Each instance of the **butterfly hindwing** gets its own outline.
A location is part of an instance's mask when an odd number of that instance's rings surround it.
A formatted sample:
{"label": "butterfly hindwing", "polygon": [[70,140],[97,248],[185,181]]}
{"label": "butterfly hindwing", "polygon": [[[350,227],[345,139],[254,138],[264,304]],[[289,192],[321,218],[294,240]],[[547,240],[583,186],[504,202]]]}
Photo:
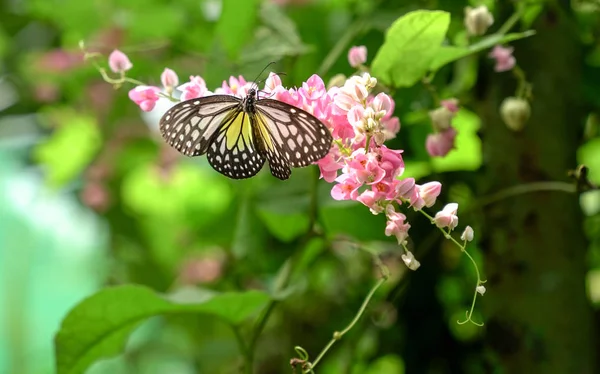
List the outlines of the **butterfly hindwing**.
{"label": "butterfly hindwing", "polygon": [[208,161],[214,169],[228,177],[235,179],[242,179],[251,177],[257,174],[263,166],[265,159],[258,151],[255,141],[249,114],[243,111],[241,105],[231,116],[225,119],[211,141],[207,154]]}
{"label": "butterfly hindwing", "polygon": [[168,143],[180,152],[188,156],[197,156],[206,153],[213,137],[226,120],[240,107],[241,99],[233,96],[225,95],[215,95],[186,101],[177,104],[168,110],[161,119],[159,127],[162,136]]}

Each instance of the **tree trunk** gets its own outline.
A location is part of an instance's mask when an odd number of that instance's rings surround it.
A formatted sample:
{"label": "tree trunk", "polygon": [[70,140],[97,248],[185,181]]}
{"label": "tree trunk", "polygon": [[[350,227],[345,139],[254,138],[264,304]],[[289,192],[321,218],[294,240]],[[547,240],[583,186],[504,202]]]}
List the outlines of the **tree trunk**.
{"label": "tree trunk", "polygon": [[[587,248],[577,194],[541,189],[534,192],[518,194],[487,205],[484,212],[486,231],[481,233],[488,292],[483,299],[483,311],[487,319],[486,340],[491,366],[507,373],[595,373],[597,346],[593,316],[585,291],[585,256]],[[513,132],[506,127],[499,116],[499,105],[505,97],[514,95],[516,84],[510,73],[491,73],[481,109],[483,148],[486,167],[480,176],[481,196],[488,196],[509,188],[534,182],[567,181],[567,170],[576,168],[575,153],[579,144],[585,113],[581,86],[582,58],[581,46],[566,7],[561,12],[550,10],[543,14],[533,27],[537,35],[514,44],[517,62],[533,85],[532,115],[522,132]]]}

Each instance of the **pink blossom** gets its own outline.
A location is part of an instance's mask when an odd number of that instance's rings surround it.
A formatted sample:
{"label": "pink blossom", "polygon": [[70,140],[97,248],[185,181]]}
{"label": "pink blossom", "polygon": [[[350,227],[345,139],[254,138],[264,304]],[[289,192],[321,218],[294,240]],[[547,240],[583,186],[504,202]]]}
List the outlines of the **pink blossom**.
{"label": "pink blossom", "polygon": [[211,94],[207,89],[205,81],[199,76],[190,76],[190,81],[181,85],[176,88],[183,93],[180,98],[181,101],[184,101],[206,96]]}
{"label": "pink blossom", "polygon": [[434,182],[430,182],[418,187],[420,197],[423,199],[426,207],[430,207],[434,205],[438,196],[441,192],[442,184],[436,181]]}
{"label": "pink blossom", "polygon": [[414,193],[415,187],[416,186],[414,178],[405,178],[401,180],[396,184],[395,189],[396,195],[398,199],[406,200],[410,200]]}
{"label": "pink blossom", "polygon": [[304,82],[302,86],[298,91],[306,100],[312,101],[317,100],[324,96],[326,93],[325,85],[323,81],[318,75],[314,74],[305,82]]}
{"label": "pink blossom", "polygon": [[393,111],[394,107],[393,101],[386,93],[380,93],[371,101],[370,106],[374,111],[378,117],[383,118],[389,113],[390,116]]}
{"label": "pink blossom", "polygon": [[271,93],[273,93],[277,94],[278,92],[285,91],[285,89],[282,85],[282,82],[280,77],[276,74],[272,72],[271,72],[265,82],[265,91]]}
{"label": "pink blossom", "polygon": [[148,112],[154,109],[155,105],[159,98],[158,93],[160,93],[160,89],[158,87],[150,86],[137,86],[129,91],[129,98],[137,104],[144,111]]}
{"label": "pink blossom", "polygon": [[331,152],[323,158],[317,162],[321,172],[321,178],[330,183],[334,182],[337,177],[337,171],[343,167],[341,163],[335,160],[334,152]]}
{"label": "pink blossom", "polygon": [[497,44],[491,52],[490,51],[489,57],[496,60],[496,64],[494,70],[497,72],[502,72],[510,70],[514,67],[516,63],[516,58],[512,55],[514,48],[512,47],[507,47],[505,48]]}
{"label": "pink blossom", "polygon": [[171,89],[171,90],[179,84],[179,80],[177,74],[172,70],[166,67],[161,75],[161,82],[163,86],[167,89]]}
{"label": "pink blossom", "polygon": [[245,87],[248,85],[245,79],[241,76],[235,77],[231,76],[228,81],[223,81],[221,88],[217,88],[215,91],[216,94],[220,94],[233,95],[241,97],[245,96],[248,87]]}
{"label": "pink blossom", "polygon": [[455,143],[455,139],[457,134],[456,130],[452,126],[445,131],[432,134],[429,134],[426,141],[426,149],[430,156],[435,157],[443,157],[447,155],[454,147]]}
{"label": "pink blossom", "polygon": [[436,226],[441,228],[448,227],[451,231],[457,226],[458,222],[457,210],[458,210],[458,203],[450,203],[445,206],[442,211],[436,213],[434,218],[434,222]]}
{"label": "pink blossom", "polygon": [[386,196],[382,196],[379,192],[371,190],[366,190],[358,196],[356,200],[362,203],[366,206],[369,207],[371,212],[375,215],[381,213],[385,209],[381,205],[382,200],[384,200]]}
{"label": "pink blossom", "polygon": [[384,170],[386,174],[386,178],[395,178],[403,174],[404,170],[404,163],[401,155],[403,151],[399,150],[392,150],[385,146],[380,146],[378,151],[380,158],[380,167]]}
{"label": "pink blossom", "polygon": [[392,204],[389,204],[386,208],[386,215],[388,220],[386,225],[385,232],[386,236],[395,235],[399,244],[403,244],[408,237],[408,231],[411,225],[406,222],[406,217],[404,214],[396,212],[395,211]]}
{"label": "pink blossom", "polygon": [[375,184],[381,181],[385,175],[385,171],[380,167],[375,154],[365,154],[363,149],[354,152],[353,157],[348,163],[348,167],[352,173],[360,183]]}
{"label": "pink blossom", "polygon": [[441,102],[441,106],[445,107],[447,109],[452,113],[454,114],[458,112],[459,108],[459,103],[458,99],[454,98],[449,98],[451,99],[442,100]]}
{"label": "pink blossom", "polygon": [[354,177],[353,175],[347,174],[342,174],[335,180],[339,183],[332,188],[331,195],[335,200],[356,200],[358,196],[358,189],[361,185]]}
{"label": "pink blossom", "polygon": [[354,46],[349,49],[348,56],[348,60],[351,67],[357,67],[365,63],[367,59],[367,48],[364,46]]}
{"label": "pink blossom", "polygon": [[132,68],[133,66],[128,57],[122,52],[118,50],[114,50],[109,56],[108,61],[109,66],[112,71],[116,73],[123,73],[128,70]]}

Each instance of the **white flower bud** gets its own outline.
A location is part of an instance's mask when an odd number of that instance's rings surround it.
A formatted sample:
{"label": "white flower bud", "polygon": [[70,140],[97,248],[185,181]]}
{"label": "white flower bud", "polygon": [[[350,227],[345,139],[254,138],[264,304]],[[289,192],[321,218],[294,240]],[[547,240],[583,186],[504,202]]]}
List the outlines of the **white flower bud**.
{"label": "white flower bud", "polygon": [[461,240],[466,241],[472,241],[474,236],[474,232],[472,228],[469,226],[467,226],[464,230],[461,236]]}
{"label": "white flower bud", "polygon": [[482,5],[476,8],[468,7],[465,8],[465,16],[464,23],[466,28],[469,35],[475,36],[479,36],[485,34],[488,28],[493,24],[494,20],[492,15],[486,6]]}
{"label": "white flower bud", "polygon": [[529,103],[523,99],[515,97],[506,97],[502,103],[500,109],[500,113],[503,120],[509,129],[516,131],[522,130],[531,113],[531,109]]}
{"label": "white flower bud", "polygon": [[480,285],[476,287],[476,291],[483,296],[485,294],[486,290],[486,288],[482,285]]}
{"label": "white flower bud", "polygon": [[402,254],[401,257],[407,267],[411,270],[417,270],[420,266],[420,265],[419,261],[417,261],[412,253],[413,252],[407,251],[407,253],[406,254]]}

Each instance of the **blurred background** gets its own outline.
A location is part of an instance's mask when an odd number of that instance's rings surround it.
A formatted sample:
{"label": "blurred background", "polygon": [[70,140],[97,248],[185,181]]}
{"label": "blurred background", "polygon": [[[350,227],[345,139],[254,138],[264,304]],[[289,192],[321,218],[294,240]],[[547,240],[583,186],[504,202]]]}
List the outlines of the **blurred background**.
{"label": "blurred background", "polygon": [[[4,0],[0,8],[0,374],[54,373],[53,338],[67,312],[85,297],[108,285],[135,283],[166,293],[184,285],[223,291],[271,287],[287,258],[298,258],[303,265],[270,318],[258,345],[255,373],[289,373],[296,344],[315,354],[353,317],[378,275],[369,255],[356,245],[377,249],[393,276],[376,294],[362,320],[324,359],[317,373],[591,373],[598,372],[598,329],[600,293],[600,196],[591,184],[600,183],[600,138],[597,131],[600,102],[600,5],[595,1],[540,1],[536,2],[421,0],[243,0],[139,0],[91,2],[72,0]],[[444,190],[431,214],[450,201],[459,202],[460,228],[468,224],[475,228],[475,240],[469,248],[488,282],[486,295],[477,303],[474,320],[485,322],[485,327],[457,324],[469,307],[476,278],[467,259],[422,217],[410,212],[410,247],[422,266],[413,273],[404,266],[395,239],[384,236],[385,216],[374,216],[360,203],[335,201],[329,196],[332,185],[317,179],[317,167],[294,170],[291,180],[281,183],[264,170],[252,180],[232,181],[212,170],[204,158],[184,159],[165,145],[156,132],[161,110],[143,114],[126,96],[131,85],[115,91],[89,62],[83,62],[79,42],[106,56],[115,48],[124,51],[134,64],[130,77],[158,86],[164,67],[174,68],[183,84],[190,75],[201,75],[212,90],[232,75],[252,80],[270,61],[278,61],[272,70],[285,73],[284,86],[297,86],[317,72],[327,82],[336,74],[353,74],[346,57],[350,46],[366,45],[370,63],[393,20],[414,9],[434,9],[452,12],[449,41],[465,44],[464,7],[486,4],[495,16],[492,33],[517,13],[513,31],[536,30],[536,35],[513,43],[517,62],[533,87],[532,116],[521,132],[510,131],[500,118],[499,107],[505,97],[514,95],[517,82],[510,73],[496,73],[487,50],[443,67],[430,83],[393,91],[402,130],[387,146],[404,150],[406,173],[422,182],[441,180]],[[89,373],[238,373],[241,360],[235,337],[228,327],[208,317],[179,316],[149,319],[132,335],[122,356],[96,363]],[[423,146],[431,128],[428,112],[437,106],[430,85],[444,98],[457,97],[462,107],[453,122],[459,133],[455,149],[443,158],[431,158]],[[580,164],[589,166],[588,181],[580,172],[578,182],[568,173]],[[310,238],[308,227],[316,221],[325,237]]]}

